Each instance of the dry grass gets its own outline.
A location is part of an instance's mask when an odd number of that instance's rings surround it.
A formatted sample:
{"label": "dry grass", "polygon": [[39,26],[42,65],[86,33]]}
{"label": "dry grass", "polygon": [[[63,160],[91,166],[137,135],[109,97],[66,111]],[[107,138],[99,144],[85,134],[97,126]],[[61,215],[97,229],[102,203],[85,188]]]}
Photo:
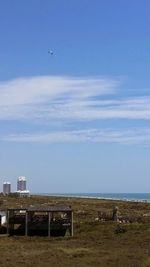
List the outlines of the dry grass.
{"label": "dry grass", "polygon": [[134,223],[121,226],[127,230],[125,233],[115,234],[117,223],[113,222],[96,222],[95,219],[99,211],[111,212],[113,205],[119,206],[120,214],[131,216],[141,216],[146,213],[150,212],[150,203],[139,203],[90,199],[84,199],[52,197],[38,197],[34,196],[28,199],[5,198],[1,208],[12,207],[31,204],[38,205],[56,204],[56,203],[72,205],[74,212],[74,238],[67,237],[63,238],[51,238],[50,240],[46,237],[14,237],[0,236],[0,267],[12,267],[16,266],[25,267],[23,266],[29,267],[33,266],[40,267],[60,266],[62,267],[70,266],[74,267],[78,266],[85,267],[105,266],[124,267],[150,267],[150,223],[149,219],[140,223]]}

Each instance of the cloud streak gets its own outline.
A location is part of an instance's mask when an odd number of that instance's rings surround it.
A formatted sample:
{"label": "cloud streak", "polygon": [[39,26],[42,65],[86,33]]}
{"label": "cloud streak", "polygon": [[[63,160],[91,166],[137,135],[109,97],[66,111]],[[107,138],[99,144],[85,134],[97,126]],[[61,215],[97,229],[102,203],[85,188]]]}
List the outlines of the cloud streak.
{"label": "cloud streak", "polygon": [[[48,143],[61,142],[107,142],[128,144],[141,143],[150,144],[150,128],[141,128],[118,129],[118,124],[115,129],[107,128],[99,128],[97,122],[104,120],[124,119],[129,120],[141,120],[146,121],[150,120],[150,96],[130,97],[122,97],[118,88],[121,85],[119,79],[89,78],[81,77],[79,78],[63,76],[43,76],[39,77],[21,78],[10,81],[0,82],[0,122],[9,120],[19,122],[29,122],[30,125],[38,122],[41,125],[43,125],[43,132],[39,134],[39,127],[34,134],[29,126],[26,130],[26,134],[17,134],[1,136],[0,141],[26,142],[44,142]],[[15,129],[18,133],[19,127],[17,123]],[[64,126],[67,126],[68,131],[64,130]],[[92,126],[92,122],[94,122],[95,127]],[[44,124],[49,126],[44,128]],[[78,131],[79,127],[83,130]],[[51,133],[49,130],[51,127]]]}
{"label": "cloud streak", "polygon": [[[116,81],[107,80],[103,79],[85,78],[64,77],[58,76],[45,76],[41,77],[22,78],[11,81],[3,82],[0,83],[0,119],[10,119],[14,120],[27,119],[31,119],[44,117],[48,118],[54,116],[58,109],[64,107],[66,108],[68,103],[68,109],[70,103],[78,103],[92,97],[96,97],[98,95],[108,94],[113,92],[117,83]],[[55,115],[58,116],[59,112]]]}
{"label": "cloud streak", "polygon": [[109,143],[128,144],[132,145],[133,144],[141,144],[150,145],[150,128],[140,128],[122,129],[118,129],[116,130],[108,128],[106,129],[97,129],[93,128],[95,129],[87,129],[81,130],[52,132],[48,133],[30,134],[15,135],[11,135],[0,137],[0,141],[18,142],[45,143],[62,143],[66,142],[70,143],[79,142],[84,142],[105,143]]}
{"label": "cloud streak", "polygon": [[57,76],[44,76],[42,77],[20,78],[12,81],[0,82],[0,120],[14,120],[23,121],[25,120],[35,122],[33,121],[38,121],[41,123],[47,121],[63,120],[68,122],[71,121],[88,121],[106,119],[136,119],[150,120],[150,97],[148,96],[125,98],[118,99],[118,94],[117,96],[119,81],[115,80],[96,78],[89,78],[81,77],[79,78],[63,76],[65,77]]}

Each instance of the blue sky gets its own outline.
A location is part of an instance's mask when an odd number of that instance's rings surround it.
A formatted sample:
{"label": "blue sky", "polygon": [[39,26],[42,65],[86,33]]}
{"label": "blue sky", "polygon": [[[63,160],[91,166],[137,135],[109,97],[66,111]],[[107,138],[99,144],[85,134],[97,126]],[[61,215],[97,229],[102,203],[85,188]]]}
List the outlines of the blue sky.
{"label": "blue sky", "polygon": [[[150,18],[149,14],[150,4],[148,0],[141,1],[97,0],[92,1],[84,0],[43,0],[22,0],[1,0],[0,5],[0,133],[0,164],[1,190],[3,181],[10,180],[15,191],[17,177],[22,175],[27,177],[29,189],[33,192],[122,192],[149,192],[150,184],[149,180],[150,168],[149,160],[150,156],[150,55],[149,51],[150,43]],[[53,56],[48,53],[49,49],[53,50]]]}

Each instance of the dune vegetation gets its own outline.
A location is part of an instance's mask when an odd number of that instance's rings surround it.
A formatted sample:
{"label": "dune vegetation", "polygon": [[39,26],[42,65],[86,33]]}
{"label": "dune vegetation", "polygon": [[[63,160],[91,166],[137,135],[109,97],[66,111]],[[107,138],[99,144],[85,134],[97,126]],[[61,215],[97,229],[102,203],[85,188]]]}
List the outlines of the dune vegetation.
{"label": "dune vegetation", "polygon": [[[4,210],[8,208],[33,205],[39,205],[60,204],[71,205],[74,211],[74,237],[70,237],[68,232],[65,237],[50,237],[52,238],[35,236],[34,237],[16,236],[9,237],[5,234],[0,235],[0,266],[3,267],[25,266],[29,267],[34,266],[46,267],[53,266],[62,266],[60,267],[69,266],[90,267],[94,266],[135,267],[150,267],[150,203],[134,202],[80,198],[63,197],[41,196],[32,196],[29,198],[18,198],[14,195],[7,197],[0,195],[0,202],[1,210]],[[112,208],[117,205],[119,209],[119,217],[124,219],[120,222],[112,221]]]}

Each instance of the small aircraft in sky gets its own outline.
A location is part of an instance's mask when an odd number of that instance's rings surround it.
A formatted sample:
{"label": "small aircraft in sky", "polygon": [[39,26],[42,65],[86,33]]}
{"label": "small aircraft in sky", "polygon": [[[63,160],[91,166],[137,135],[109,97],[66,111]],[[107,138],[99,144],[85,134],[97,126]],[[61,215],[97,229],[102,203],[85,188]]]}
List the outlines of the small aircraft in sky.
{"label": "small aircraft in sky", "polygon": [[54,53],[52,49],[49,49],[48,52],[48,54],[53,55]]}

